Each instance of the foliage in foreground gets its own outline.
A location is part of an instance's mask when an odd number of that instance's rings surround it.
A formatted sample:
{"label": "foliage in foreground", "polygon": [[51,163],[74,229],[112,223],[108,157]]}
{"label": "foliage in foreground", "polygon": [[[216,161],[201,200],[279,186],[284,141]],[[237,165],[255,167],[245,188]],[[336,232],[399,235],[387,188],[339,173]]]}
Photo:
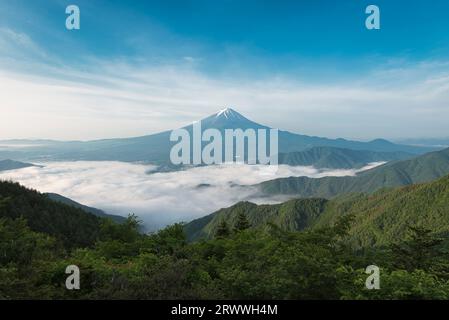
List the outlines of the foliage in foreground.
{"label": "foliage in foreground", "polygon": [[[95,245],[87,247],[62,248],[52,236],[30,230],[25,219],[0,218],[0,299],[241,299],[449,299],[449,266],[444,243],[429,231],[421,228],[410,228],[409,237],[402,242],[390,247],[354,252],[346,240],[352,216],[346,216],[330,227],[300,232],[287,232],[273,225],[224,233],[215,239],[193,243],[187,243],[182,224],[174,224],[154,234],[144,235],[139,233],[139,224],[132,215],[124,225],[104,220]],[[381,290],[366,290],[365,285],[365,268],[373,263],[381,268]],[[81,273],[81,290],[68,291],[65,287],[65,268],[72,264],[79,266]]]}

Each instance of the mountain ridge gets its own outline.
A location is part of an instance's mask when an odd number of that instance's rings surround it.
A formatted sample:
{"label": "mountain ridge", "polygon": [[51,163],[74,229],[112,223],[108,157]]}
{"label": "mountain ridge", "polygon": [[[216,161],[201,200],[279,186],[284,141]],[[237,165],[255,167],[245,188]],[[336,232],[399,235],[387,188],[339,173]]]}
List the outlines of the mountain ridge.
{"label": "mountain ridge", "polygon": [[279,153],[279,164],[284,164],[292,166],[312,166],[318,169],[326,168],[329,169],[359,169],[371,163],[378,162],[385,162],[395,160],[402,160],[414,157],[413,154],[402,152],[379,152],[364,150],[354,150],[342,148],[330,147],[312,147],[303,151],[286,153]]}
{"label": "mountain ridge", "polygon": [[26,188],[17,183],[0,180],[0,218],[19,219],[25,219],[30,229],[34,231],[49,234],[62,242],[64,246],[72,248],[93,245],[98,238],[101,230],[101,218],[94,215],[79,208],[56,201],[51,200],[48,196],[37,191]]}
{"label": "mountain ridge", "polygon": [[357,248],[379,246],[394,242],[405,236],[409,226],[418,225],[432,230],[438,233],[449,233],[449,179],[449,175],[431,182],[421,183],[395,188],[386,188],[369,195],[364,193],[354,193],[329,200],[324,198],[294,199],[279,204],[269,205],[259,205],[249,202],[240,202],[230,207],[221,209],[204,217],[191,221],[183,227],[190,241],[213,238],[221,221],[225,221],[232,228],[239,214],[244,213],[253,227],[262,227],[270,223],[276,225],[285,231],[300,231],[308,229],[317,229],[328,226],[332,226],[341,217],[347,215],[354,215],[354,221],[349,231],[350,236],[348,242]]}
{"label": "mountain ridge", "polygon": [[73,200],[56,193],[45,193],[46,196],[53,201],[59,202],[73,207],[81,209],[86,212],[90,213],[98,217],[104,218],[108,218],[112,220],[117,223],[124,223],[126,220],[126,218],[121,216],[109,214],[105,212],[102,210],[92,207],[84,205]]}
{"label": "mountain ridge", "polygon": [[20,169],[29,167],[33,167],[37,166],[31,163],[26,163],[9,159],[3,159],[5,160],[0,160],[0,172],[5,171]]}
{"label": "mountain ridge", "polygon": [[443,150],[428,153],[411,159],[399,161],[394,161],[359,173],[354,176],[313,178],[303,177],[296,177],[280,178],[263,182],[254,186],[259,189],[259,196],[284,195],[293,195],[299,197],[318,197],[331,198],[342,194],[354,192],[362,192],[371,193],[385,187],[397,187],[417,183],[428,182],[449,174],[449,148]]}
{"label": "mountain ridge", "polygon": [[[29,146],[25,148],[17,148],[13,150],[0,150],[0,158],[5,158],[22,161],[57,161],[61,160],[72,161],[76,160],[97,161],[106,161],[145,162],[160,165],[166,165],[170,163],[170,150],[175,143],[170,141],[170,130],[138,137],[84,141],[56,141],[42,145]],[[365,150],[381,152],[406,152],[419,155],[439,148],[433,148],[419,147],[395,144],[383,139],[378,139],[368,142],[364,142],[341,139],[333,139],[303,135],[287,131],[279,130],[279,152],[284,153],[303,151],[315,146],[323,146],[345,148],[355,150]],[[246,129],[251,128],[256,129],[269,127],[253,122],[236,111],[229,108],[218,112],[201,120],[203,129],[216,128],[220,130],[241,128]],[[191,124],[183,127],[189,131],[193,128]]]}

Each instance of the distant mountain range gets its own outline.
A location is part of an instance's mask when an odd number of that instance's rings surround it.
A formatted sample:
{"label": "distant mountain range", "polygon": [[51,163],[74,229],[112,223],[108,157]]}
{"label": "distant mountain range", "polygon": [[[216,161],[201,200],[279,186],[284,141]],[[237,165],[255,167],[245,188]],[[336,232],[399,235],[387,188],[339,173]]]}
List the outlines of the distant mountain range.
{"label": "distant mountain range", "polygon": [[274,224],[285,230],[295,231],[332,225],[341,216],[351,214],[355,217],[353,224],[349,232],[350,236],[349,242],[356,247],[367,247],[378,246],[394,242],[404,238],[407,230],[407,226],[419,225],[429,229],[436,233],[449,234],[449,175],[438,180],[424,184],[416,184],[394,189],[384,189],[371,195],[365,195],[360,193],[342,196],[332,200],[320,198],[300,199],[294,199],[277,205],[258,205],[248,202],[240,202],[234,205],[188,223],[184,227],[189,240],[208,239],[213,237],[218,226],[222,221],[226,221],[231,229],[234,224],[239,213],[244,213],[253,227],[264,227],[268,223]]}
{"label": "distant mountain range", "polygon": [[417,183],[428,182],[449,174],[449,148],[440,151],[432,152],[407,160],[391,162],[359,173],[355,176],[313,178],[303,177],[295,177],[281,178],[263,182],[257,185],[260,192],[260,196],[285,195],[293,195],[297,197],[318,197],[331,198],[342,194],[354,192],[362,192],[371,193],[382,188],[389,187],[397,187]]}
{"label": "distant mountain range", "polygon": [[421,146],[442,147],[447,148],[445,147],[449,147],[449,138],[416,138],[414,139],[407,139],[399,140],[398,143],[410,145]]}
{"label": "distant mountain range", "polygon": [[[171,130],[160,133],[132,138],[98,140],[90,141],[66,141],[68,142],[45,140],[16,140],[0,141],[0,145],[8,145],[15,144],[16,148],[0,148],[0,159],[10,159],[22,161],[75,160],[102,160],[151,163],[163,166],[170,166],[169,156],[171,148],[175,143],[169,140]],[[302,135],[285,131],[279,131],[279,153],[287,153],[304,151],[316,147],[327,147],[378,152],[394,152],[400,158],[405,157],[403,153],[420,154],[439,149],[436,147],[426,147],[397,144],[382,139],[378,139],[368,142],[363,142],[340,139],[332,139]],[[226,129],[268,129],[270,128],[250,120],[231,108],[227,108],[200,121],[203,129],[215,128],[222,131]],[[302,161],[300,155],[284,156],[288,162]],[[192,124],[183,128],[191,132]],[[385,155],[386,159],[397,158],[392,155]],[[372,156],[377,159],[384,160],[377,156]],[[25,146],[20,149],[20,145]]]}
{"label": "distant mountain range", "polygon": [[34,164],[11,160],[10,159],[6,159],[4,160],[0,160],[0,172],[3,171],[14,170],[28,167],[32,167],[35,166]]}
{"label": "distant mountain range", "polygon": [[379,162],[385,162],[395,160],[401,160],[414,157],[416,155],[404,152],[381,152],[361,150],[355,150],[332,147],[313,147],[304,151],[285,153],[279,154],[279,163],[294,166],[313,166],[319,169],[323,168],[334,169],[358,169],[363,167],[370,163]]}

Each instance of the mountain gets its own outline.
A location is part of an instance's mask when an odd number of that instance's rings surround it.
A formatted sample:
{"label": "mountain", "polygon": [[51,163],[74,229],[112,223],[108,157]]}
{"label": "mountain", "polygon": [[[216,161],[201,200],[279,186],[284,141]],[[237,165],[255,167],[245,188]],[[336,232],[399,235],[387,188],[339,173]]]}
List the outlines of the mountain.
{"label": "mountain", "polygon": [[112,220],[117,223],[122,223],[126,221],[126,218],[121,216],[108,214],[101,210],[96,208],[91,207],[81,204],[61,195],[54,193],[47,193],[44,195],[47,195],[51,200],[66,204],[67,205],[77,208],[81,209],[86,212],[90,213],[98,217],[104,218],[108,218]]}
{"label": "mountain", "polygon": [[[143,162],[170,167],[170,151],[175,142],[171,142],[169,138],[171,131],[166,131],[159,133],[145,136],[130,138],[97,140],[91,141],[50,141],[46,140],[32,141],[21,140],[17,142],[21,148],[0,148],[0,157],[23,161],[76,160],[110,160],[132,162]],[[279,153],[286,153],[302,151],[318,146],[382,152],[405,152],[419,155],[439,148],[421,147],[395,144],[385,140],[379,139],[368,142],[361,142],[342,139],[332,139],[302,135],[280,130],[279,135]],[[223,131],[225,129],[266,129],[270,128],[250,120],[231,108],[226,108],[200,121],[203,130],[213,128]],[[0,141],[0,145],[13,143],[15,141]],[[183,128],[192,133],[192,124]]]}
{"label": "mountain", "polygon": [[399,241],[405,237],[408,226],[419,225],[440,234],[449,233],[449,175],[429,183],[412,185],[394,189],[384,189],[368,196],[360,193],[329,200],[317,198],[307,199],[294,199],[281,204],[271,205],[258,205],[248,202],[241,202],[231,207],[220,210],[212,214],[193,221],[185,225],[185,231],[190,241],[213,237],[218,225],[225,220],[232,228],[239,213],[245,213],[252,226],[257,228],[271,222],[284,230],[295,231],[318,228],[333,225],[342,216],[350,214],[355,217],[351,228],[349,242],[356,247],[366,247],[379,246]]}
{"label": "mountain", "polygon": [[197,240],[203,238],[212,238],[217,228],[221,221],[226,221],[230,226],[234,225],[240,213],[244,213],[253,227],[263,225],[269,222],[280,226],[286,230],[293,230],[297,231],[302,230],[314,224],[315,221],[324,210],[327,200],[323,199],[300,199],[298,200],[291,200],[281,204],[271,205],[257,205],[248,201],[238,203],[228,208],[221,209],[216,212],[192,221],[184,226],[185,231],[189,240]]}
{"label": "mountain", "polygon": [[0,160],[0,172],[3,171],[19,169],[29,167],[35,166],[34,164],[21,162],[8,159],[4,160]]}
{"label": "mountain", "polygon": [[423,138],[419,139],[414,138],[416,139],[407,139],[399,140],[398,143],[410,145],[421,146],[423,146],[440,147],[445,148],[449,147],[449,138]]}
{"label": "mountain", "polygon": [[[231,108],[225,108],[212,115],[205,118],[201,120],[201,125],[203,129],[215,128],[219,130],[232,129],[240,129],[244,130],[249,129],[268,129],[270,127],[262,125],[250,120]],[[191,126],[184,127],[189,129]]]}
{"label": "mountain", "polygon": [[359,173],[355,176],[313,178],[303,177],[295,177],[281,178],[263,182],[257,185],[261,196],[276,195],[293,195],[297,197],[318,197],[331,198],[341,194],[356,192],[362,192],[371,193],[385,187],[394,187],[408,185],[416,183],[428,182],[449,174],[449,148],[439,151],[433,152],[407,160],[391,162],[363,172]]}
{"label": "mountain", "polygon": [[354,150],[331,147],[313,147],[304,151],[279,154],[279,163],[294,166],[313,166],[316,168],[343,169],[358,169],[374,162],[382,162],[412,158],[414,155],[403,152],[380,152],[361,150]]}
{"label": "mountain", "polygon": [[34,231],[44,233],[52,236],[63,243],[65,247],[79,247],[90,246],[94,244],[100,234],[101,220],[100,218],[79,208],[64,204],[60,202],[51,200],[47,195],[26,188],[16,183],[4,181],[0,181],[0,218],[16,219],[21,218],[25,219],[30,229]]}

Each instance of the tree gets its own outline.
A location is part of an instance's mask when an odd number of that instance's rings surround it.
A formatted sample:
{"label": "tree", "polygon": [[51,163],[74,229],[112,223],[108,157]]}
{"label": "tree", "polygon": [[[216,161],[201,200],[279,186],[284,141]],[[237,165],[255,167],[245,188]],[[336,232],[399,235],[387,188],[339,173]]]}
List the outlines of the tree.
{"label": "tree", "polygon": [[425,228],[420,226],[409,226],[409,239],[401,244],[394,244],[392,247],[395,263],[397,267],[410,271],[418,269],[427,270],[435,263],[434,258],[439,256],[441,253],[439,247],[443,240],[433,235],[431,230]]}
{"label": "tree", "polygon": [[161,254],[178,255],[187,244],[187,242],[183,224],[177,223],[168,226],[154,234],[150,237],[154,244],[154,249],[156,253]]}
{"label": "tree", "polygon": [[215,233],[215,238],[225,238],[229,236],[230,234],[230,230],[226,221],[224,220],[222,220],[220,224],[219,224]]}
{"label": "tree", "polygon": [[237,217],[237,218],[236,222],[234,226],[234,230],[235,232],[239,232],[247,229],[251,227],[251,225],[246,216],[243,212],[240,212]]}

